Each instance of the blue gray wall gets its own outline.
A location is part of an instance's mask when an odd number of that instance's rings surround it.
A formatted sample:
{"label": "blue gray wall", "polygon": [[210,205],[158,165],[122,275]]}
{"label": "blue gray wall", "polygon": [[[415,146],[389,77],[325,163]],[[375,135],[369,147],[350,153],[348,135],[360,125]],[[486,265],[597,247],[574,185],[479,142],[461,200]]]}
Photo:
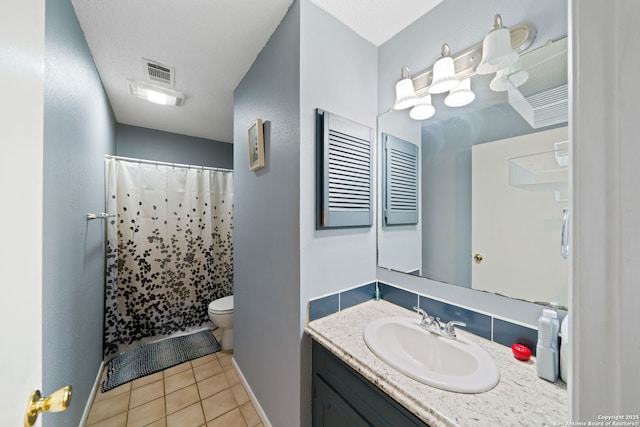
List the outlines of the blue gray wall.
{"label": "blue gray wall", "polygon": [[[423,156],[446,152],[448,159],[446,164],[425,164],[423,172],[427,177],[423,186],[423,198],[436,193],[442,198],[439,203],[429,204],[423,211],[423,235],[446,233],[448,239],[441,239],[434,245],[423,239],[423,256],[436,257],[436,268],[444,271],[431,272],[435,280],[454,280],[463,285],[470,283],[470,270],[464,268],[468,263],[470,240],[470,176],[461,178],[453,172],[462,169],[470,171],[470,145],[521,134],[527,131],[522,119],[509,108],[505,111],[498,103],[480,114],[472,111],[473,104],[454,111],[443,112],[442,95],[434,95],[434,104],[437,110],[433,118],[423,123]],[[568,9],[566,0],[523,0],[518,2],[499,0],[445,0],[380,47],[378,53],[378,113],[386,112],[393,104],[395,96],[394,88],[403,65],[407,65],[413,74],[432,66],[440,55],[441,45],[447,42],[454,53],[479,42],[490,29],[495,13],[500,13],[507,27],[523,22],[533,22],[538,32],[531,49],[541,46],[547,41],[567,35]],[[458,287],[439,282],[388,271],[378,268],[378,278],[416,292],[429,293],[431,296],[535,325],[540,306]],[[487,86],[491,76],[476,76],[474,83]],[[433,218],[439,218],[445,222],[430,227]],[[427,271],[434,266],[423,265]],[[465,256],[459,263],[462,252]]]}
{"label": "blue gray wall", "polygon": [[104,188],[103,157],[105,153],[115,153],[115,121],[70,0],[47,0],[46,8],[45,49],[44,173],[43,274],[43,393],[46,395],[69,383],[73,388],[73,402],[68,411],[43,417],[45,427],[78,425],[102,360],[104,280],[104,224],[100,221],[86,221],[85,214],[104,211]]}
{"label": "blue gray wall", "polygon": [[[234,358],[273,426],[294,426],[300,424],[300,337],[300,240],[299,236],[300,164],[300,5],[295,2],[234,92],[234,143],[236,155],[234,159],[234,300],[235,304],[234,331],[235,338]],[[264,119],[266,164],[263,169],[253,172],[248,170],[247,147],[247,127],[258,118]]]}
{"label": "blue gray wall", "polygon": [[471,142],[467,135],[470,129],[461,122],[451,118],[448,126],[434,125],[422,128],[422,148],[421,152],[422,182],[420,199],[422,208],[422,275],[430,279],[471,288],[471,265],[470,261],[471,244]]}
{"label": "blue gray wall", "polygon": [[306,303],[309,299],[357,285],[374,281],[376,273],[376,227],[316,230],[316,168],[315,109],[319,108],[371,128],[375,136],[376,117],[377,51],[376,47],[309,0],[301,0],[300,112],[301,116],[300,189],[301,262],[303,266],[301,273],[303,328],[306,323]]}
{"label": "blue gray wall", "polygon": [[122,124],[116,124],[116,154],[120,156],[167,162],[233,169],[233,144],[206,139]]}
{"label": "blue gray wall", "polygon": [[[234,104],[235,138],[235,210],[234,263],[236,312],[234,357],[273,426],[310,425],[311,401],[309,343],[303,333],[307,318],[307,300],[340,289],[375,280],[375,228],[315,231],[315,108],[322,108],[374,128],[376,112],[376,48],[308,0],[296,1],[235,92]],[[246,127],[257,117],[266,120],[266,168],[249,173],[246,162]]]}
{"label": "blue gray wall", "polygon": [[300,57],[300,175],[299,179],[300,205],[299,225],[300,233],[300,291],[301,381],[301,417],[299,425],[311,425],[311,371],[310,338],[302,333],[307,321],[307,300],[376,280],[376,227],[316,230],[315,226],[316,210],[316,172],[315,107],[323,109],[374,129],[376,124],[377,50],[375,46],[355,33],[348,27],[308,0],[301,0]]}

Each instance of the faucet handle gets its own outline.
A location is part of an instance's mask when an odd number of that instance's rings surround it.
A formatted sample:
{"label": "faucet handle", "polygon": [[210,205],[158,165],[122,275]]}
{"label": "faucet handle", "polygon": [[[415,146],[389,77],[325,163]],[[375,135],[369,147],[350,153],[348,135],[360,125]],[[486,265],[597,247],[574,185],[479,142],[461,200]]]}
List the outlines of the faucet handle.
{"label": "faucet handle", "polygon": [[464,322],[460,321],[449,321],[444,328],[444,334],[449,337],[454,338],[456,337],[455,326],[461,327],[465,327],[468,325]]}
{"label": "faucet handle", "polygon": [[430,317],[425,310],[416,306],[412,307],[416,312],[422,316],[421,325],[428,325],[432,323],[432,319],[430,322]]}

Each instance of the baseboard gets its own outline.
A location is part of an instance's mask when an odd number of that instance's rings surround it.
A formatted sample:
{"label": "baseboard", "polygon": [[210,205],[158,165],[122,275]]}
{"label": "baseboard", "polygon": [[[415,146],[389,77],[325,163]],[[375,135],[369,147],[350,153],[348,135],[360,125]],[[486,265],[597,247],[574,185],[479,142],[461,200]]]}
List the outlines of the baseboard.
{"label": "baseboard", "polygon": [[261,419],[264,427],[272,427],[272,425],[269,421],[265,413],[256,397],[239,367],[238,366],[234,358],[232,358],[232,364],[238,375],[242,384],[247,392],[254,407],[257,413]]}
{"label": "baseboard", "polygon": [[105,365],[104,360],[100,365],[98,372],[89,396],[86,403],[81,420],[80,419],[79,427],[84,427],[86,423],[95,397],[97,392],[100,385],[101,376]]}

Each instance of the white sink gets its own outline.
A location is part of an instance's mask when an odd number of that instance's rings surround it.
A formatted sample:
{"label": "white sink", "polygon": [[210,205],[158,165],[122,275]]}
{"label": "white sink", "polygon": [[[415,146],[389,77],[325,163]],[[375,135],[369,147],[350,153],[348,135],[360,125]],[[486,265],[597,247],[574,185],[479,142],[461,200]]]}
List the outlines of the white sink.
{"label": "white sink", "polygon": [[484,349],[459,334],[456,339],[448,339],[423,329],[419,324],[419,320],[406,317],[388,317],[369,322],[364,331],[364,340],[371,351],[390,366],[413,379],[425,384],[444,390],[463,393],[480,393],[491,389],[499,382],[499,372],[494,360]]}

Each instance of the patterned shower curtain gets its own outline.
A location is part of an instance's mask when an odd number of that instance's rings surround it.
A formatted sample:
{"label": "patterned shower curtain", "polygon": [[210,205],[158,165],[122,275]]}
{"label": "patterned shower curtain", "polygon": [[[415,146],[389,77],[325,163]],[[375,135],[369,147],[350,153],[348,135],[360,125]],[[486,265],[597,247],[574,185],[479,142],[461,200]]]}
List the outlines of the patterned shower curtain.
{"label": "patterned shower curtain", "polygon": [[207,307],[210,301],[233,294],[233,249],[232,245],[233,215],[233,172],[142,163],[111,158],[106,160],[107,212],[117,216],[108,218],[107,234],[104,357],[120,353],[156,338],[169,336],[173,333],[192,329],[208,321]]}

